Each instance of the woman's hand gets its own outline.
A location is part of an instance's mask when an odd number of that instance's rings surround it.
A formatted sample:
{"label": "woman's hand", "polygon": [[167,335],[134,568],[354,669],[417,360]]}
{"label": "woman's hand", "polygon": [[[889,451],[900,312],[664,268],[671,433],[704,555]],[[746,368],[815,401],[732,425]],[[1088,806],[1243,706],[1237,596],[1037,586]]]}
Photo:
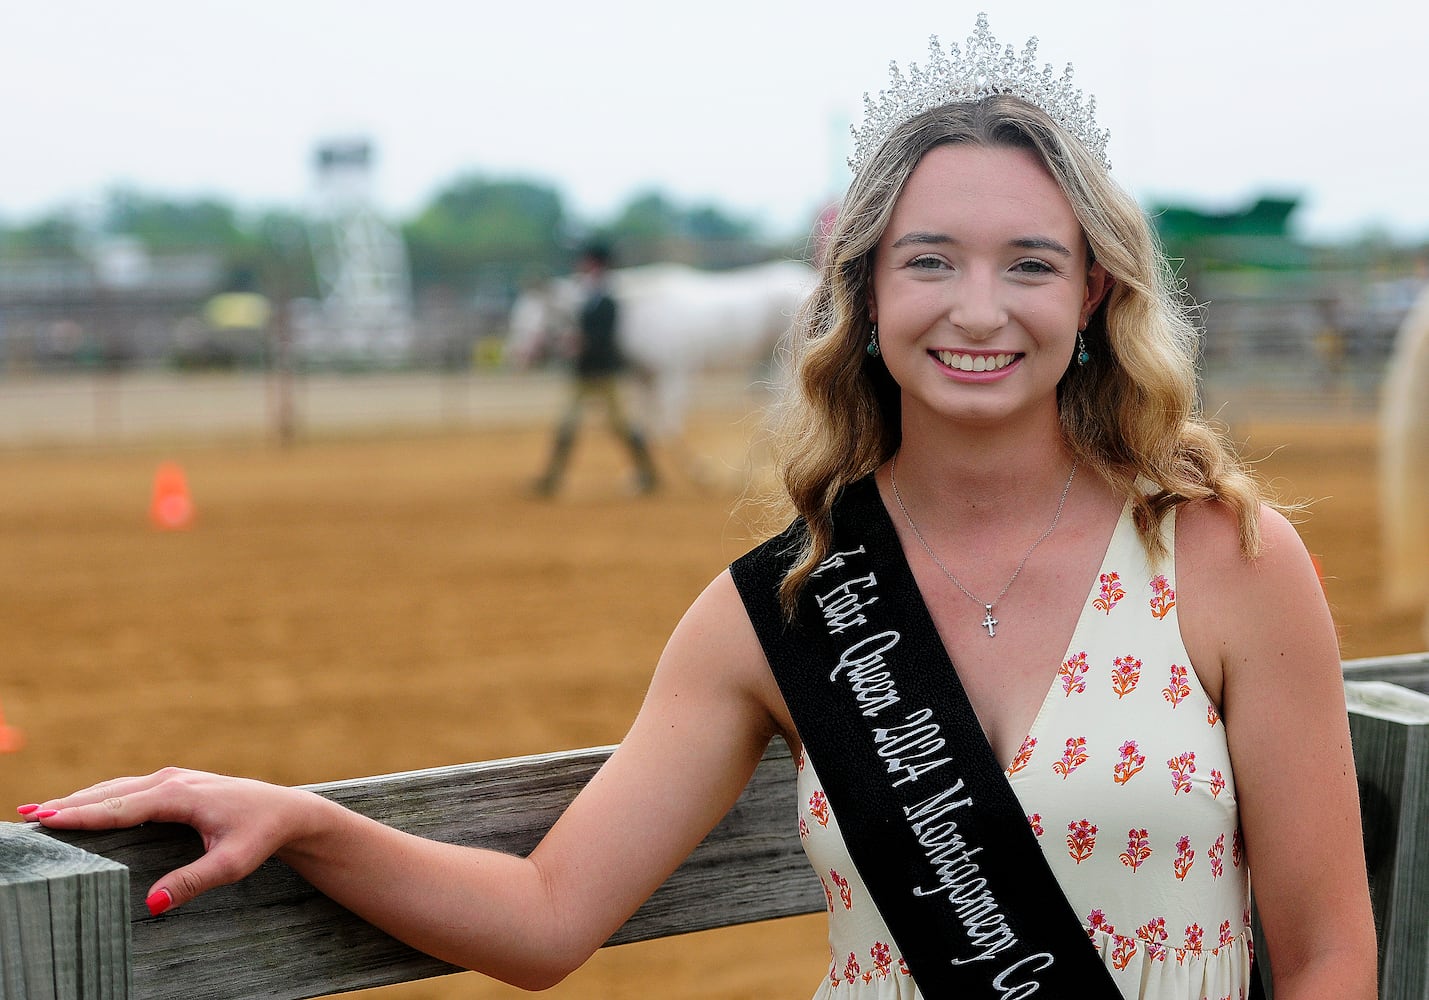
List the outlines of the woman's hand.
{"label": "woman's hand", "polygon": [[54,829],[98,830],[124,828],[147,822],[183,823],[195,829],[201,836],[205,852],[199,859],[160,878],[146,894],[146,906],[156,915],[193,899],[205,891],[240,880],[303,832],[303,818],[312,812],[312,793],[253,781],[170,767],[142,777],[126,777],[103,782],[59,799],[22,806],[18,810],[24,818]]}

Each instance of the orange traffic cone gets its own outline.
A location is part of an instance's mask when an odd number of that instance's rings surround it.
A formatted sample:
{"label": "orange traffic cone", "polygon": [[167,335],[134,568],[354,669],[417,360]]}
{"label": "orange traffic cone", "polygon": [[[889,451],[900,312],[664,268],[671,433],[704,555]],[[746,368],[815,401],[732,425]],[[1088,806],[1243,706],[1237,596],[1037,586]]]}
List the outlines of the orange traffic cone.
{"label": "orange traffic cone", "polygon": [[160,465],[155,476],[150,509],[150,519],[156,527],[163,530],[182,530],[191,527],[194,515],[194,508],[183,470],[177,463],[165,462]]}
{"label": "orange traffic cone", "polygon": [[0,709],[0,753],[19,751],[24,745],[25,740],[23,734],[18,728],[5,724],[3,709]]}

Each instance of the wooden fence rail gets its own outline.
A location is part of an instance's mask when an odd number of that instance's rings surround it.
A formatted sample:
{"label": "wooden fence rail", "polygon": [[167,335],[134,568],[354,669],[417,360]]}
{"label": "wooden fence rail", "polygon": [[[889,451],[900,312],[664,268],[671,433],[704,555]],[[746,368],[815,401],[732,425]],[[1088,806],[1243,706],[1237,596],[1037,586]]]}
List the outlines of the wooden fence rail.
{"label": "wooden fence rail", "polygon": [[[199,840],[188,827],[157,825],[101,833],[54,832],[19,823],[0,823],[0,1000],[191,1000],[195,998],[294,1000],[442,975],[456,970],[397,942],[322,896],[280,862],[270,861],[242,883],[212,891],[167,916],[149,917],[141,893],[159,876],[199,855]],[[1381,997],[1429,1000],[1429,661],[1428,654],[1346,662],[1347,690],[1366,821],[1366,850],[1381,941]],[[607,943],[611,945],[824,910],[825,895],[803,856],[795,825],[795,791],[789,750],[776,740],[736,805],[679,869]],[[356,810],[425,837],[525,854],[614,749],[606,747],[328,783],[309,787]]]}

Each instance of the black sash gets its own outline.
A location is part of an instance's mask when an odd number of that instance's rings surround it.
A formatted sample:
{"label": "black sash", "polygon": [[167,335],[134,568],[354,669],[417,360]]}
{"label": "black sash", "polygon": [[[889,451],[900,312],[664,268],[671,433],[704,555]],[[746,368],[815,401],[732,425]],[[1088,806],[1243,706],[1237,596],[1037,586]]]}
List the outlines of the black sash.
{"label": "black sash", "polygon": [[932,1000],[1020,1000],[1040,991],[1044,998],[1117,998],[1122,997],[1048,865],[1027,820],[979,724],[918,590],[872,477],[848,486],[834,507],[835,549],[806,584],[794,624],[784,622],[776,591],[803,529],[797,524],[732,564],[732,575],[793,718],[839,820],[848,850],[924,996]]}

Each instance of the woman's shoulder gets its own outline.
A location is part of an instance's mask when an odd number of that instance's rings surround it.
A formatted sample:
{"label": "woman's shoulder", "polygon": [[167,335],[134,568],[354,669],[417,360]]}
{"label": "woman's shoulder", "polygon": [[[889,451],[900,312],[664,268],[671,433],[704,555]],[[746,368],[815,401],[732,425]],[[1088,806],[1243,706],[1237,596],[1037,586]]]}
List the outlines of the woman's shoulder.
{"label": "woman's shoulder", "polygon": [[716,576],[690,606],[674,630],[656,673],[686,678],[697,688],[718,692],[721,700],[730,696],[772,722],[772,727],[789,739],[797,739],[756,630],[745,595],[741,593],[729,568]]}
{"label": "woman's shoulder", "polygon": [[[1316,568],[1291,521],[1270,505],[1262,504],[1255,511],[1260,541],[1256,553],[1246,554],[1239,514],[1222,501],[1203,500],[1185,503],[1178,509],[1175,541],[1177,611],[1182,638],[1206,690],[1224,714],[1227,708],[1225,692],[1238,663],[1265,664],[1283,662],[1286,650],[1302,648],[1309,633],[1333,635],[1333,628]],[[1314,647],[1317,656],[1325,651]]]}
{"label": "woman's shoulder", "polygon": [[1245,534],[1239,513],[1220,500],[1199,500],[1183,504],[1178,510],[1176,528],[1176,574],[1183,612],[1211,628],[1222,640],[1233,640],[1238,632],[1266,634],[1282,624],[1291,624],[1311,604],[1325,604],[1318,570],[1295,526],[1282,512],[1263,502],[1254,511],[1257,543],[1253,552],[1246,552]]}
{"label": "woman's shoulder", "polygon": [[[1227,502],[1213,498],[1185,502],[1177,507],[1176,533],[1178,577],[1184,563],[1209,566],[1222,574],[1258,577],[1301,568],[1309,563],[1309,558],[1296,526],[1279,510],[1264,501],[1255,504],[1246,516],[1251,524],[1243,523],[1242,513]],[[1255,540],[1248,545],[1247,538]]]}

